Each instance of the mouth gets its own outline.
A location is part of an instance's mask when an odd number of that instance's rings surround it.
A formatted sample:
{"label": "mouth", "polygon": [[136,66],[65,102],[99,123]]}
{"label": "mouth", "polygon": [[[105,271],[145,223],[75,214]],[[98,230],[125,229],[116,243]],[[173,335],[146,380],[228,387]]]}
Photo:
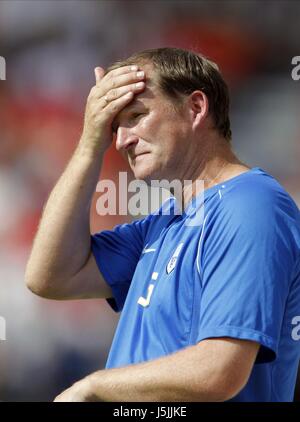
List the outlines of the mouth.
{"label": "mouth", "polygon": [[144,152],[144,153],[137,154],[131,157],[131,161],[135,161],[139,159],[141,157],[147,154],[149,154],[148,152]]}

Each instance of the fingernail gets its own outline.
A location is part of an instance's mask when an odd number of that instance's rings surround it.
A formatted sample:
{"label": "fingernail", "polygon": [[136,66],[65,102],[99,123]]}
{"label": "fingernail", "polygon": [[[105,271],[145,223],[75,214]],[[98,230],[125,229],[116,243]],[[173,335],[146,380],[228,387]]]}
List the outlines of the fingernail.
{"label": "fingernail", "polygon": [[144,77],[144,71],[140,71],[136,73],[138,74],[136,75],[139,79],[140,78]]}
{"label": "fingernail", "polygon": [[135,84],[136,88],[140,88],[144,87],[144,82],[139,82]]}
{"label": "fingernail", "polygon": [[134,71],[138,70],[138,66],[134,65],[132,67],[131,65],[131,70]]}

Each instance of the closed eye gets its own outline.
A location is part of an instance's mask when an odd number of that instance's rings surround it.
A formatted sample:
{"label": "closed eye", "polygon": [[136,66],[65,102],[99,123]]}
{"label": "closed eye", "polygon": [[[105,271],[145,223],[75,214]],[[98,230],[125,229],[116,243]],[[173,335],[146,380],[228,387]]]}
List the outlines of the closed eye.
{"label": "closed eye", "polygon": [[142,116],[144,113],[133,113],[131,117],[131,119],[136,119]]}
{"label": "closed eye", "polygon": [[[144,115],[146,114],[141,112],[135,112],[137,113],[133,113],[128,117],[128,121],[133,121],[143,116]],[[118,129],[119,125],[116,124],[112,124],[112,130],[114,134],[116,134]]]}

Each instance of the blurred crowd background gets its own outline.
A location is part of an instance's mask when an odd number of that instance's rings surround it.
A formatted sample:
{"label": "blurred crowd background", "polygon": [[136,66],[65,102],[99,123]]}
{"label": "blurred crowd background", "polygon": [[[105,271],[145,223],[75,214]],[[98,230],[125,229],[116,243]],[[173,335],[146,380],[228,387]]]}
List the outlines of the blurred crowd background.
{"label": "blurred crowd background", "polygon": [[[113,61],[126,57],[137,50],[166,46],[176,46],[202,52],[218,63],[229,85],[232,99],[231,110],[234,149],[244,161],[253,166],[260,166],[275,176],[300,206],[300,83],[291,79],[292,57],[300,55],[299,33],[300,3],[292,1],[207,1],[138,0],[65,1],[12,0],[0,2],[0,55],[6,58],[6,81],[0,81],[0,313],[6,320],[6,341],[0,341],[0,401],[35,401],[50,400],[76,380],[104,366],[118,317],[103,300],[64,302],[50,301],[36,297],[24,287],[24,270],[43,205],[76,146],[81,132],[83,114],[87,95],[94,82],[93,68],[98,65],[106,67]],[[113,146],[107,154],[101,177],[115,179],[117,172],[129,170]],[[94,232],[125,221],[125,217],[100,217],[95,210],[96,192],[91,214],[91,230]],[[294,400],[300,400],[299,387]]]}

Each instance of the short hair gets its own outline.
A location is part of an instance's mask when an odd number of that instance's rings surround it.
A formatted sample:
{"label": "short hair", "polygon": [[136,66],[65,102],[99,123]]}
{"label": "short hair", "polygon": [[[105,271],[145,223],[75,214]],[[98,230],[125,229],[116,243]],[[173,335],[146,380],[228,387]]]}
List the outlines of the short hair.
{"label": "short hair", "polygon": [[201,55],[188,50],[166,47],[167,48],[148,49],[134,54],[124,60],[115,62],[107,69],[106,73],[118,67],[134,64],[144,64],[148,62],[152,63],[157,73],[157,80],[158,86],[163,93],[170,98],[179,101],[181,95],[188,95],[197,90],[203,91],[207,96],[209,103],[209,111],[214,121],[215,126],[219,133],[230,143],[231,137],[231,132],[229,114],[229,94],[227,85],[222,76],[216,63]]}

